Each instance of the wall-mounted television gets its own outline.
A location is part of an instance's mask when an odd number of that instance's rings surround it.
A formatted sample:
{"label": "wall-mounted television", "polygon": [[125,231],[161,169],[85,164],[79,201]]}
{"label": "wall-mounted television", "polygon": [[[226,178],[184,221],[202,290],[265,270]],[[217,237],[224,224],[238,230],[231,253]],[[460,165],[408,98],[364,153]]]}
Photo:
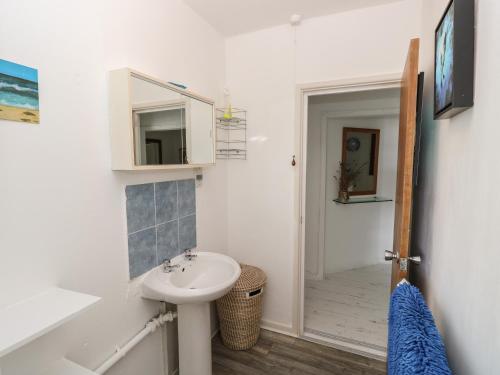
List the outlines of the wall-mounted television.
{"label": "wall-mounted television", "polygon": [[435,119],[450,118],[474,105],[474,71],[475,7],[474,0],[452,0],[448,5],[444,14],[439,23],[435,33],[435,78],[434,113]]}

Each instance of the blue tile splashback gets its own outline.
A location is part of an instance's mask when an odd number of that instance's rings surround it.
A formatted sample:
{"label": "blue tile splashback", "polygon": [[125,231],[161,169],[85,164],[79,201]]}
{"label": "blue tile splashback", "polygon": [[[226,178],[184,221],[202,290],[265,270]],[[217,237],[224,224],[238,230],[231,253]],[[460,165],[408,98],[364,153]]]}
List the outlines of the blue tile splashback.
{"label": "blue tile splashback", "polygon": [[147,229],[128,235],[129,257],[129,261],[130,278],[135,277],[140,275],[155,267],[157,263],[156,236],[156,230],[154,227]]}
{"label": "blue tile splashback", "polygon": [[178,218],[178,187],[177,189],[178,181],[168,181],[168,182],[155,183],[156,209],[156,216],[158,224],[165,223]]}
{"label": "blue tile splashback", "polygon": [[194,180],[183,180],[178,182],[178,199],[179,217],[185,217],[194,214],[196,210],[195,201],[195,187]]}
{"label": "blue tile splashback", "polygon": [[179,219],[179,247],[182,249],[190,249],[196,247],[196,219],[195,215],[189,215]]}
{"label": "blue tile splashback", "polygon": [[167,259],[170,259],[178,255],[180,247],[179,244],[179,220],[174,220],[157,226],[157,245],[159,264]]}
{"label": "blue tile splashback", "polygon": [[127,206],[127,214],[128,234],[132,233],[155,226],[155,214],[154,191],[154,184],[146,184],[142,185],[126,186]]}
{"label": "blue tile splashback", "polygon": [[195,179],[136,185],[130,185],[125,188],[127,203],[127,218],[130,278],[135,278],[150,270],[160,264],[166,259],[172,258],[180,254],[185,250],[195,248],[197,244],[196,235],[196,210]]}

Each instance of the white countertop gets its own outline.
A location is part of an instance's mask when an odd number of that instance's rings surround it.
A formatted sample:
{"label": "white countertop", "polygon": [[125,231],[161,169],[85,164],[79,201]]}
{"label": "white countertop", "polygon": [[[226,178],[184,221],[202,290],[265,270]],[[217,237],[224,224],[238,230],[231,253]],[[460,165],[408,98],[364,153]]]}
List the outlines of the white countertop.
{"label": "white countertop", "polygon": [[40,375],[96,375],[96,373],[89,370],[79,365],[64,358],[55,362]]}
{"label": "white countertop", "polygon": [[99,297],[54,287],[30,298],[21,301],[0,310],[0,358],[37,338],[58,327],[81,313],[99,301]]}

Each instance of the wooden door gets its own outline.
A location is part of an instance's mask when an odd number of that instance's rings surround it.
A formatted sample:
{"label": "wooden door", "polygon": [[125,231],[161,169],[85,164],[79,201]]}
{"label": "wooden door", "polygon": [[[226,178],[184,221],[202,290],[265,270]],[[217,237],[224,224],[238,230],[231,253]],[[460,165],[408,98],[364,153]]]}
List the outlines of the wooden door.
{"label": "wooden door", "polygon": [[413,39],[411,42],[402,78],[400,106],[400,116],[398,150],[397,177],[393,249],[391,291],[403,278],[408,278],[408,261],[410,245],[412,203],[413,181],[413,170],[417,112],[418,72],[420,39]]}

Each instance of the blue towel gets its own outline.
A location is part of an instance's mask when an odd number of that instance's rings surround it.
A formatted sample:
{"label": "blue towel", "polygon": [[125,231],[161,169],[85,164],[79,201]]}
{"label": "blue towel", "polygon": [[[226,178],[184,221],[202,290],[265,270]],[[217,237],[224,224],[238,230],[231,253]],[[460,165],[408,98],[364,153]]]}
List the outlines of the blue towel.
{"label": "blue towel", "polygon": [[408,284],[402,284],[395,289],[391,298],[389,317],[388,362],[388,375],[451,375],[443,342],[435,324],[432,314],[425,302],[423,296],[417,288]]}

